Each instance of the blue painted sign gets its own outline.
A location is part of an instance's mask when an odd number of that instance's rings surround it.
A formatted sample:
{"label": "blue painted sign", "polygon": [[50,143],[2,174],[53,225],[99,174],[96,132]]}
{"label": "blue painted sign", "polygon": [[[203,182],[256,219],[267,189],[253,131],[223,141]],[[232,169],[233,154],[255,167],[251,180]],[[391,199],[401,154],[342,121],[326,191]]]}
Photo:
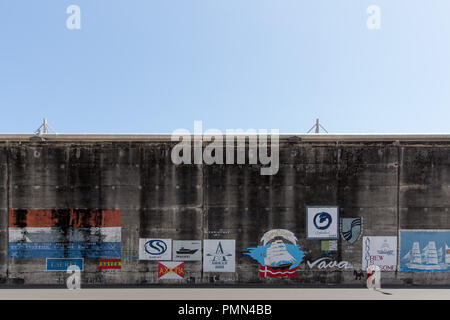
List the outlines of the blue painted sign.
{"label": "blue painted sign", "polygon": [[400,271],[423,272],[450,272],[450,230],[400,230]]}
{"label": "blue painted sign", "polygon": [[53,258],[49,258],[47,259],[46,260],[46,270],[49,271],[65,271],[67,270],[69,266],[74,265],[78,266],[80,269],[80,271],[83,271],[83,258],[77,259]]}
{"label": "blue painted sign", "polygon": [[10,258],[61,258],[65,257],[70,258],[77,258],[81,257],[90,258],[121,258],[121,242],[102,242],[98,243],[80,242],[61,243],[49,242],[9,242],[9,251],[8,253]]}

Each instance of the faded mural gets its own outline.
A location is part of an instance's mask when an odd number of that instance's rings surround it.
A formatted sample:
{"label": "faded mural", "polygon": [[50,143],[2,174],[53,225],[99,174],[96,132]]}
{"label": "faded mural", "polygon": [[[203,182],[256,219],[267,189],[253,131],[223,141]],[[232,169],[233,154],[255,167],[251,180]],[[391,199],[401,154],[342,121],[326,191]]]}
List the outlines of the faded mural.
{"label": "faded mural", "polygon": [[25,210],[13,209],[9,211],[8,246],[8,257],[17,259],[24,258],[121,258],[121,230],[122,222],[120,210],[72,209]]}

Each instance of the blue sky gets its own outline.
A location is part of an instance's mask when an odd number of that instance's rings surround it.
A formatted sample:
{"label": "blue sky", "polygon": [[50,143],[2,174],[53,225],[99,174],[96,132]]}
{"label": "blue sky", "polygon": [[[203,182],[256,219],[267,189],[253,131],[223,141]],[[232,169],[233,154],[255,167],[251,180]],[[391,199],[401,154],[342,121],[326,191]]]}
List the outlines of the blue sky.
{"label": "blue sky", "polygon": [[[0,107],[2,111],[1,133],[32,133],[45,116],[58,133],[169,133],[178,128],[193,130],[193,120],[203,120],[203,128],[234,129],[278,129],[282,132],[306,132],[318,117],[330,133],[450,132],[450,0],[227,0],[70,0],[1,0],[0,5]],[[67,8],[71,3],[81,7],[81,30],[66,29]],[[368,30],[366,8],[373,3],[381,8],[381,30]]]}

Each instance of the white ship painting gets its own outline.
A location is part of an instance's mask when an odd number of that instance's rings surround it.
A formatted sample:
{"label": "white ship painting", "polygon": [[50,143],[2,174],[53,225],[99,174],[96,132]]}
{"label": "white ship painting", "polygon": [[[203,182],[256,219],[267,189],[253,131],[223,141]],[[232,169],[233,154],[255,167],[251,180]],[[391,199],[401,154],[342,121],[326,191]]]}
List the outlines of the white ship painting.
{"label": "white ship painting", "polygon": [[442,270],[442,271],[447,270],[450,266],[450,249],[446,243],[445,246],[445,251],[443,247],[437,249],[435,241],[428,241],[427,245],[421,249],[419,243],[420,242],[414,242],[411,249],[402,259],[406,262],[405,266],[410,269],[415,269],[424,271],[433,270],[433,271]]}
{"label": "white ship painting", "polygon": [[284,242],[280,240],[275,240],[267,249],[266,258],[265,256],[264,263],[266,266],[277,267],[282,267],[287,266],[293,264],[296,260],[287,250]]}

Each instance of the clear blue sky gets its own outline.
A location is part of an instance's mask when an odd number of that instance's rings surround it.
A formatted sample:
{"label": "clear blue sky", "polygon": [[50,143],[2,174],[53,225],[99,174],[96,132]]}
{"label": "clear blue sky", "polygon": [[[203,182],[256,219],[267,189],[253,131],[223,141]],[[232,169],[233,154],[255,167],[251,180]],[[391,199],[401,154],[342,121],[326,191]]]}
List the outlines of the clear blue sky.
{"label": "clear blue sky", "polygon": [[[317,116],[330,132],[356,133],[381,132],[450,132],[450,0],[443,0],[157,0],[0,0],[0,106],[2,113],[0,133],[32,133],[45,116],[58,133],[169,133],[178,128],[193,130],[193,120],[203,120],[203,128],[279,129],[283,132],[305,132],[312,126]],[[67,30],[66,25],[66,8],[73,3],[81,8],[81,30]],[[381,9],[381,30],[370,30],[366,27],[367,7],[376,3]]]}

